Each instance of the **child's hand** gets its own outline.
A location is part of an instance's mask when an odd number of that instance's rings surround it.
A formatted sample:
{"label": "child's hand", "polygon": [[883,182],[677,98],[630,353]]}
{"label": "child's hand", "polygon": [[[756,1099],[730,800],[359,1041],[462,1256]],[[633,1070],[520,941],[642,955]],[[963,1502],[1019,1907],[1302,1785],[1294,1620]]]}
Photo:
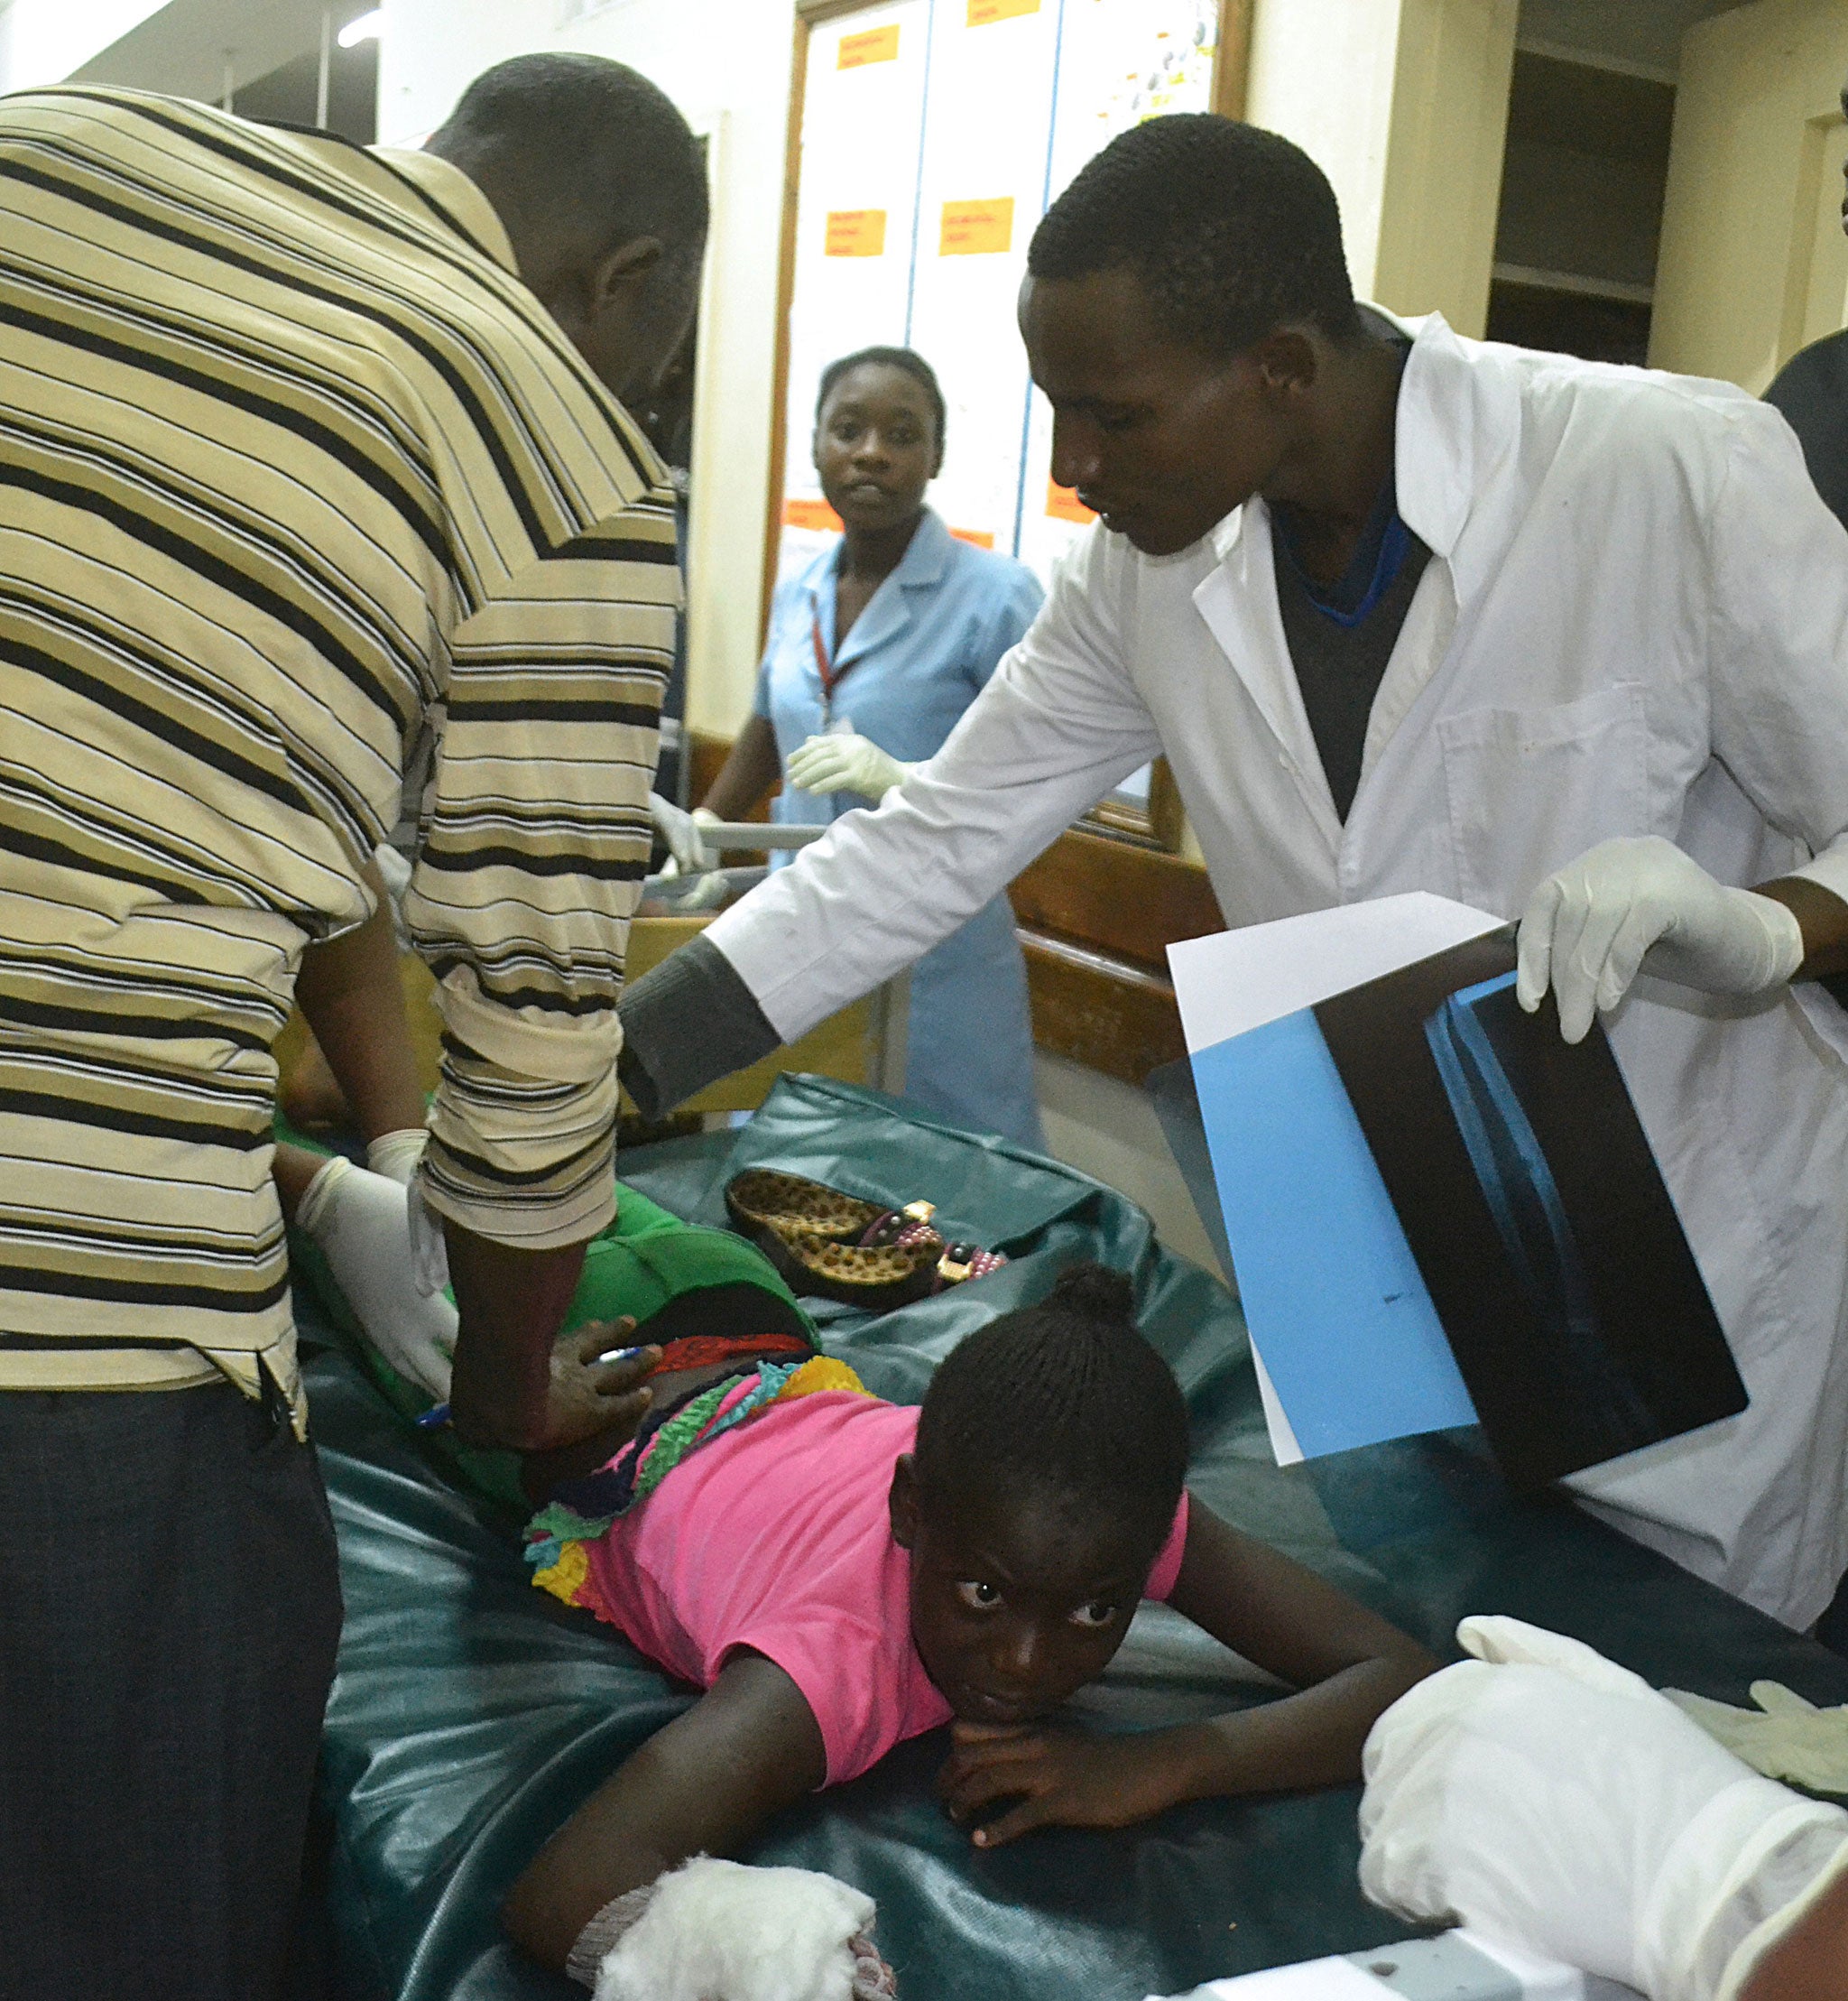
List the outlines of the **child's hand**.
{"label": "child's hand", "polygon": [[[979,1820],[972,1840],[984,1848],[996,1848],[1035,1828],[1055,1825],[1117,1829],[1148,1819],[1185,1796],[1176,1754],[1179,1734],[1163,1731],[1118,1736],[1100,1736],[1035,1727],[994,1727],[959,1721],[953,1728],[954,1752],[938,1776],[938,1791],[951,1817],[960,1824]],[[993,1820],[983,1818],[1001,1801],[1015,1802]]]}

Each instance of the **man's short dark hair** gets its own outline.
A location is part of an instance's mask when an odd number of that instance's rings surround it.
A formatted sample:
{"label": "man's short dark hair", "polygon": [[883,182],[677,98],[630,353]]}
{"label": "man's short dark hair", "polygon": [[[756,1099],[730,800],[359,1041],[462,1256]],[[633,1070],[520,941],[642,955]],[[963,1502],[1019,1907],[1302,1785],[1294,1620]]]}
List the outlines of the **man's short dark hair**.
{"label": "man's short dark hair", "polygon": [[707,179],[700,147],[674,103],[650,80],[622,63],[588,54],[551,52],[515,56],[476,77],[427,147],[479,180],[490,181],[501,199],[511,199],[522,222],[557,231],[588,258],[646,235],[660,238],[673,263],[698,255],[709,219]]}
{"label": "man's short dark hair", "polygon": [[1048,1495],[1059,1504],[1121,1524],[1147,1544],[1151,1559],[1169,1528],[1184,1481],[1189,1452],[1186,1405],[1172,1371],[1143,1338],[1132,1318],[1132,1289],[1121,1274],[1086,1263],[1063,1273],[1044,1302],[1004,1315],[960,1342],[933,1376],[920,1412],[913,1461],[924,1506],[932,1510],[966,1494]]}
{"label": "man's short dark hair", "polygon": [[1175,340],[1214,353],[1234,353],[1286,323],[1311,323],[1337,339],[1354,334],[1359,324],[1343,246],[1337,202],[1326,175],[1305,153],[1281,135],[1211,114],[1177,114],[1151,119],[1122,134],[1086,164],[1043,218],[1031,241],[1028,269],[1034,278],[1067,281],[1121,268],[1136,276],[1162,329]]}

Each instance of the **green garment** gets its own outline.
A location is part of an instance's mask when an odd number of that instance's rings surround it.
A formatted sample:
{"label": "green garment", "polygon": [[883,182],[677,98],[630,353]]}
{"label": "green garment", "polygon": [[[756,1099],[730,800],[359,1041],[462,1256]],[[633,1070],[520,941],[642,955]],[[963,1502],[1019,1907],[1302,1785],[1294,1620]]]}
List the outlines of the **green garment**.
{"label": "green garment", "polygon": [[[632,1317],[641,1325],[686,1292],[725,1285],[754,1284],[779,1303],[770,1324],[785,1327],[790,1316],[813,1338],[813,1323],[762,1251],[728,1229],[688,1225],[633,1187],[618,1182],[618,1213],[610,1226],[587,1246],[583,1270],[560,1329],[560,1340],[589,1322]],[[296,1276],[307,1280],[313,1297],[354,1356],[399,1414],[412,1421],[432,1407],[433,1399],[421,1386],[399,1376],[366,1339],[318,1246],[302,1232],[291,1231],[291,1256]],[[430,1452],[451,1475],[494,1505],[525,1518],[531,1509],[520,1487],[517,1455],[467,1447],[445,1428],[422,1433]],[[277,1119],[276,1138],[325,1154],[328,1150]]]}

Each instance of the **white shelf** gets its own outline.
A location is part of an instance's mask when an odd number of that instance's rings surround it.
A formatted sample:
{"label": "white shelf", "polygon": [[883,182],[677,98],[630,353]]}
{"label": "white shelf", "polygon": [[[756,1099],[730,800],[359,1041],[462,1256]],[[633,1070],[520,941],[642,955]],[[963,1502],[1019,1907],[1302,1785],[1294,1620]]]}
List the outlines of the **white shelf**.
{"label": "white shelf", "polygon": [[1492,276],[1496,282],[1549,291],[1604,299],[1619,302],[1648,306],[1653,303],[1652,286],[1498,261],[1492,266]]}

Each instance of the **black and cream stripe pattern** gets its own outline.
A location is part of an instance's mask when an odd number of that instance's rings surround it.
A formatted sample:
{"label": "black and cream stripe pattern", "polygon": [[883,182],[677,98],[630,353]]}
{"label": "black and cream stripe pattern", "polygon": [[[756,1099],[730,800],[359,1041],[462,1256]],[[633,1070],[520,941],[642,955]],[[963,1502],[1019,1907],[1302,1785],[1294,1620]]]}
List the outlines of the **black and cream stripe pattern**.
{"label": "black and cream stripe pattern", "polygon": [[[479,191],[446,162],[256,127],[198,106],[134,93],[63,88],[0,101],[0,1387],[152,1386],[227,1373],[254,1388],[259,1357],[295,1393],[282,1227],[269,1176],[273,1059],[300,948],[365,916],[360,865],[408,806],[422,830],[405,917],[439,979],[446,1053],[425,1175],[432,1204],[489,1237],[544,1248],[592,1235],[612,1214],[616,993],[650,841],[646,806],[679,589],[672,498],[654,454],[516,276],[505,233]],[[422,800],[402,801],[405,771],[429,760]]]}

